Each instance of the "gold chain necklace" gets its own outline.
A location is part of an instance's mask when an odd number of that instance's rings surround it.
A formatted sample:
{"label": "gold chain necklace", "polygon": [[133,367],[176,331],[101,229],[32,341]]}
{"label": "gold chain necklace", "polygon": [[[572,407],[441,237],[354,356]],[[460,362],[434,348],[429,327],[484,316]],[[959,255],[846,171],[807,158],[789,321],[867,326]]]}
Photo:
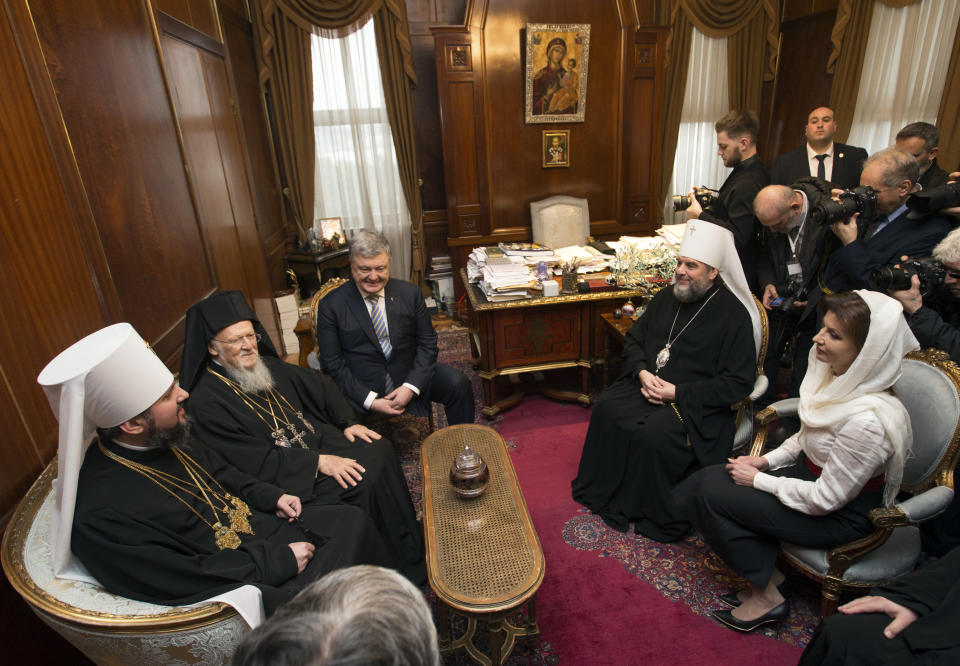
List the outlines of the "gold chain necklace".
{"label": "gold chain necklace", "polygon": [[[267,388],[267,396],[260,396],[246,392],[233,380],[217,372],[208,366],[207,371],[214,375],[231,388],[234,392],[261,420],[271,431],[271,435],[276,445],[290,448],[293,442],[297,443],[301,448],[309,448],[304,440],[306,432],[297,430],[296,425],[292,422],[293,416],[297,417],[311,434],[315,434],[315,428],[304,416],[302,412],[295,409],[289,401],[282,394],[275,392],[273,388]],[[286,408],[293,415],[287,419]],[[273,422],[273,426],[267,419],[268,414]],[[275,411],[279,409],[279,417]],[[286,430],[291,431],[288,436]],[[260,404],[261,399],[264,404]]]}
{"label": "gold chain necklace", "polygon": [[[101,452],[109,458],[130,469],[139,473],[152,481],[184,505],[214,531],[215,543],[220,550],[238,548],[242,542],[237,533],[254,534],[247,517],[252,514],[247,504],[229,493],[205,470],[189,456],[175,447],[170,448],[193,481],[193,484],[178,477],[120,456],[106,448],[99,439],[98,446]],[[180,490],[196,499],[206,502],[214,516],[215,524],[209,521],[188,502],[174,491]],[[230,526],[223,524],[211,496],[223,505],[223,510],[229,518]],[[198,471],[215,483],[223,493],[218,493],[199,475]],[[200,492],[200,496],[190,490],[191,485]],[[228,507],[228,502],[233,505],[233,510]]]}

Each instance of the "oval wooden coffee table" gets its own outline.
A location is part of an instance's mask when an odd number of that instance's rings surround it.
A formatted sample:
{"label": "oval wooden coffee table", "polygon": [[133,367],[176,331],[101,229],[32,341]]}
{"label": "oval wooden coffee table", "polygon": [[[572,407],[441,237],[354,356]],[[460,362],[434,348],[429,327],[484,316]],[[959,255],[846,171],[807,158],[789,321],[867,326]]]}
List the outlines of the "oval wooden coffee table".
{"label": "oval wooden coffee table", "polygon": [[[421,446],[421,461],[423,472],[423,519],[429,582],[438,599],[438,617],[441,653],[448,654],[462,646],[475,661],[484,664],[502,664],[512,651],[517,636],[536,637],[539,633],[536,616],[536,594],[545,574],[543,553],[503,440],[497,432],[486,426],[466,424],[447,427],[430,435]],[[467,445],[483,457],[490,471],[490,484],[480,497],[465,500],[455,493],[449,481],[449,470],[454,459]],[[485,656],[473,643],[477,620],[487,621],[490,631],[490,657]],[[468,618],[466,633],[454,641],[450,639],[449,608]],[[505,617],[525,603],[527,607],[528,622],[522,627],[513,626]]]}

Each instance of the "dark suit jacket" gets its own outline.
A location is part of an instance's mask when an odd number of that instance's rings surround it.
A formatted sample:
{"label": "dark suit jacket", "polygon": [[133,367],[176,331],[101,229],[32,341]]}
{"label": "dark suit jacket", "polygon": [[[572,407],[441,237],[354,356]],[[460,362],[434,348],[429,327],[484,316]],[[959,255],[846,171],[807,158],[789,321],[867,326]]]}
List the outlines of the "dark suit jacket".
{"label": "dark suit jacket", "polygon": [[951,223],[941,216],[933,215],[917,220],[909,219],[906,211],[892,221],[879,232],[867,239],[858,239],[834,251],[824,274],[826,284],[833,292],[867,288],[871,271],[877,268],[895,265],[900,262],[902,254],[915,258],[929,256],[936,245],[951,229]]}
{"label": "dark suit jacket", "polygon": [[[868,155],[865,149],[834,142],[834,151],[832,178],[830,182],[843,189],[849,189],[859,185],[863,162],[867,159]],[[811,176],[807,156],[806,143],[796,149],[786,152],[775,159],[771,172],[771,184],[790,185],[799,179]]]}
{"label": "dark suit jacket", "polygon": [[[796,313],[802,321],[814,311],[821,295],[820,277],[832,252],[840,243],[830,228],[811,219],[811,212],[818,203],[830,196],[830,184],[815,178],[805,177],[792,184],[793,189],[802,191],[807,195],[808,206],[806,218],[801,222],[802,230],[798,242],[799,251],[797,259],[801,266],[804,286],[807,292],[807,300],[807,305],[801,313]],[[783,285],[789,281],[788,264],[792,259],[792,253],[786,234],[764,228],[762,249],[758,266],[759,284],[761,288],[773,283],[782,297]]]}
{"label": "dark suit jacket", "polygon": [[362,412],[362,405],[371,390],[383,397],[385,373],[389,372],[395,388],[406,382],[420,389],[420,396],[410,403],[411,411],[416,414],[426,414],[429,407],[429,391],[438,353],[437,338],[419,288],[408,282],[390,278],[384,290],[387,322],[392,348],[391,358],[388,363],[375,333],[368,309],[355,283],[351,281],[335,289],[320,301],[317,312],[318,357],[325,372],[331,377],[355,408]]}
{"label": "dark suit jacket", "polygon": [[927,191],[947,184],[948,177],[948,173],[938,166],[937,158],[934,158],[928,170],[918,179],[918,183],[922,186],[922,191]]}

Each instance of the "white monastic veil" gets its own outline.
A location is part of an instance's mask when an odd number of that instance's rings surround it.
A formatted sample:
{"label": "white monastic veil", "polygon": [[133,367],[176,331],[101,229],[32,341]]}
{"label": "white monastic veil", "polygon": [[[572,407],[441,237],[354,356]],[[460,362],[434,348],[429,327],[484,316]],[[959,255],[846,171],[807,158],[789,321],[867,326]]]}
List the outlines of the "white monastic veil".
{"label": "white monastic veil", "polygon": [[883,499],[885,507],[892,505],[900,486],[904,463],[912,449],[912,430],[909,416],[901,401],[886,391],[900,378],[903,357],[910,351],[920,349],[902,314],[902,306],[898,301],[881,293],[857,289],[856,294],[862,298],[870,309],[870,326],[863,347],[849,369],[840,376],[834,376],[829,365],[816,359],[816,347],[810,349],[808,369],[800,387],[799,416],[804,427],[828,428],[864,411],[872,410],[892,443],[894,452],[886,466]]}

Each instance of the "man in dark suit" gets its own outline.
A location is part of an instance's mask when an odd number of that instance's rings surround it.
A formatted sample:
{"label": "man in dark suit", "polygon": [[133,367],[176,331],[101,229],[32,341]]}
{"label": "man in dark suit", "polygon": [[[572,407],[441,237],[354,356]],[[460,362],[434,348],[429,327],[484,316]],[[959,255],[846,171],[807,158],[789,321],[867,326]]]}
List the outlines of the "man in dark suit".
{"label": "man in dark suit", "polygon": [[920,172],[918,183],[925,191],[947,184],[948,175],[937,163],[937,157],[940,132],[936,126],[925,122],[913,122],[904,127],[896,134],[896,146],[913,155],[918,164]]}
{"label": "man in dark suit", "polygon": [[919,176],[919,167],[912,155],[897,148],[888,148],[873,155],[865,162],[859,184],[872,187],[876,193],[876,212],[871,220],[860,220],[858,212],[847,220],[834,223],[833,231],[843,245],[832,254],[824,275],[826,286],[833,291],[843,291],[868,287],[870,273],[875,269],[900,263],[901,256],[922,257],[930,255],[934,247],[951,230],[951,223],[938,213],[915,219],[909,217],[905,202],[914,188]]}
{"label": "man in dark suit", "polygon": [[764,230],[764,241],[758,268],[759,284],[763,287],[762,303],[769,312],[770,340],[764,370],[770,381],[770,389],[765,399],[774,399],[780,357],[790,340],[796,338],[793,347],[793,371],[787,397],[799,396],[799,387],[807,368],[807,358],[817,326],[816,308],[822,295],[820,284],[823,270],[831,253],[839,244],[830,229],[812,219],[812,212],[818,203],[831,196],[830,185],[825,181],[809,177],[800,179],[790,187],[774,184],[763,188],[754,200],[754,211]]}
{"label": "man in dark suit", "polygon": [[736,248],[748,284],[752,291],[757,291],[756,269],[759,246],[760,227],[753,212],[753,201],[759,190],[771,182],[768,170],[759,157],[756,147],[759,125],[756,115],[749,110],[732,110],[715,123],[719,155],[726,166],[733,169],[719,189],[718,196],[721,205],[713,210],[704,211],[690,191],[691,204],[686,210],[687,219],[701,219],[718,224],[733,232]]}
{"label": "man in dark suit", "polygon": [[324,370],[335,382],[357,411],[364,413],[372,412],[389,416],[409,412],[418,416],[427,416],[432,400],[443,403],[449,424],[474,422],[474,401],[470,382],[462,372],[437,362],[437,337],[419,288],[409,282],[389,278],[390,246],[382,234],[361,230],[351,239],[349,256],[353,281],[337,288],[319,302],[317,314],[318,357]]}
{"label": "man in dark suit", "polygon": [[832,142],[837,126],[833,111],[826,107],[819,107],[810,112],[805,129],[806,141],[805,145],[783,154],[775,159],[771,172],[771,180],[772,184],[790,185],[802,177],[817,177],[830,182],[843,189],[854,188],[859,182],[863,162],[867,157],[867,152],[863,148]]}

